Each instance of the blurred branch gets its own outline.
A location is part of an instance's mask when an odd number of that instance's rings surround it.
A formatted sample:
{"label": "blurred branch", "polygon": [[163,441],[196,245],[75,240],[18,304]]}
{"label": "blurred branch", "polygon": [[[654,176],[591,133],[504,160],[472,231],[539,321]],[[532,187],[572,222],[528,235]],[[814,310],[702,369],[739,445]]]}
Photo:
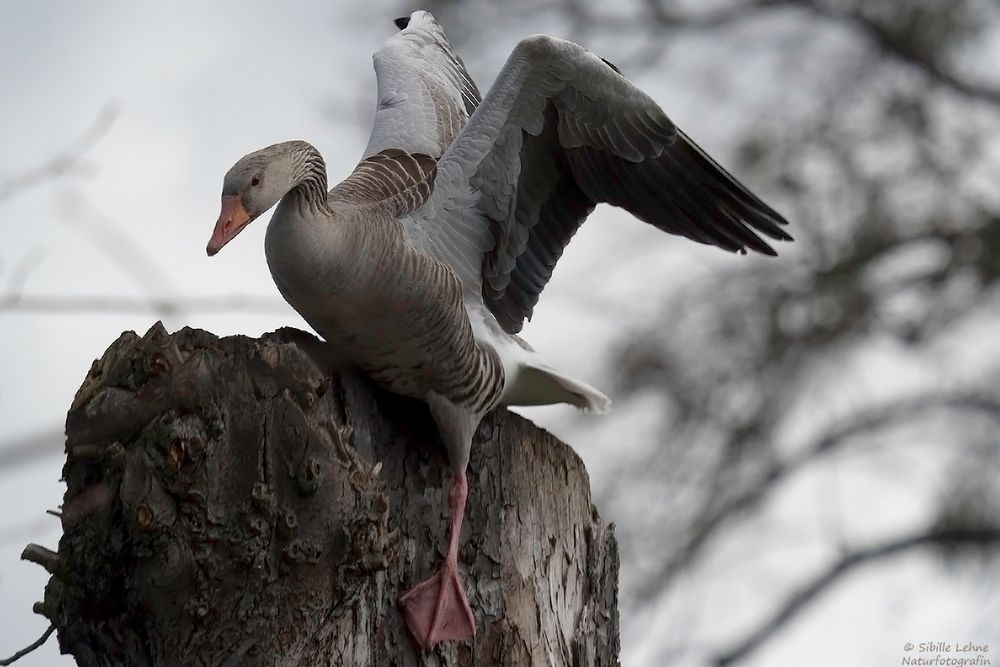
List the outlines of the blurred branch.
{"label": "blurred branch", "polygon": [[[980,412],[987,416],[1000,420],[1000,400],[980,394],[956,394],[952,395],[929,395],[903,400],[855,415],[851,420],[826,432],[812,443],[796,450],[797,453],[784,460],[774,462],[755,482],[712,508],[710,504],[698,516],[683,546],[677,549],[673,558],[664,563],[650,579],[659,585],[644,587],[639,594],[640,602],[653,600],[677,573],[694,560],[716,532],[730,520],[750,511],[768,497],[778,483],[817,459],[835,450],[842,444],[856,437],[893,426],[910,418],[925,415],[928,411],[944,409],[950,410]],[[708,502],[715,502],[719,496],[712,493]]]}
{"label": "blurred branch", "polygon": [[715,663],[719,667],[724,667],[738,663],[771,638],[804,608],[847,574],[859,566],[877,561],[916,548],[931,545],[951,546],[968,545],[993,545],[1000,542],[1000,528],[984,528],[968,529],[959,528],[955,529],[934,529],[846,553],[828,568],[787,598],[768,619],[733,647],[716,658]]}
{"label": "blurred branch", "polygon": [[[741,22],[758,15],[769,9],[789,4],[790,0],[758,0],[705,11],[691,12],[678,12],[668,8],[659,0],[642,0],[646,13],[640,20],[644,24],[666,29],[709,30],[724,27]],[[598,26],[600,30],[627,33],[634,33],[637,28],[637,20],[632,18],[593,12],[587,3],[577,0],[568,0],[564,6],[565,13],[578,25]]]}
{"label": "blurred branch", "polygon": [[172,291],[172,273],[163,264],[157,254],[148,249],[133,236],[126,227],[119,224],[113,219],[103,215],[87,202],[83,196],[70,191],[63,193],[59,201],[63,210],[62,221],[78,229],[89,242],[112,262],[149,296],[150,303],[156,301],[154,294]]}
{"label": "blurred branch", "polygon": [[50,431],[44,431],[10,442],[6,442],[0,445],[0,473],[4,472],[10,468],[19,464],[26,463],[51,454],[60,454],[63,450],[64,436],[60,430],[54,429]]}
{"label": "blurred branch", "polygon": [[44,254],[42,250],[36,247],[32,249],[27,253],[11,268],[8,280],[5,298],[15,299],[19,298],[32,271],[40,265],[44,258]]}
{"label": "blurred branch", "polygon": [[113,124],[119,113],[116,105],[108,103],[91,124],[70,147],[36,168],[26,171],[5,182],[0,182],[0,203],[13,198],[42,183],[72,172],[80,170],[86,153],[106,135]]}
{"label": "blurred branch", "polygon": [[[817,18],[855,29],[867,38],[881,53],[900,63],[917,68],[937,84],[968,97],[1000,105],[1000,87],[966,80],[943,66],[939,60],[921,52],[910,42],[896,34],[885,25],[865,14],[860,7],[852,8],[836,6],[822,0],[752,0],[706,11],[682,12],[668,7],[664,0],[643,0],[645,14],[638,19],[592,12],[585,4],[576,0],[571,0],[564,5],[566,14],[576,26],[585,27],[597,26],[601,31],[634,34],[638,31],[655,28],[665,32],[678,31],[707,31],[728,27],[777,11],[790,9],[804,12]],[[650,57],[641,60],[651,65]]]}
{"label": "blurred branch", "polygon": [[22,313],[56,315],[79,313],[149,313],[161,316],[173,316],[178,314],[232,312],[287,312],[288,308],[281,300],[272,298],[236,295],[227,297],[185,297],[173,299],[114,297],[24,296],[17,294],[9,294],[0,297],[0,313]]}
{"label": "blurred branch", "polygon": [[66,212],[64,217],[82,233],[102,253],[125,273],[133,284],[141,288],[149,296],[141,297],[94,296],[24,296],[24,287],[31,273],[40,263],[44,255],[40,249],[33,249],[11,268],[5,290],[0,293],[0,313],[13,313],[62,315],[76,313],[150,313],[162,318],[184,313],[249,311],[260,312],[287,312],[284,302],[275,298],[239,295],[212,297],[161,297],[156,294],[171,290],[170,273],[164,269],[155,255],[150,253],[121,226],[89,209],[85,200],[78,196],[70,196],[62,201]]}
{"label": "blurred branch", "polygon": [[17,651],[12,657],[0,660],[0,667],[5,667],[10,665],[29,654],[43,645],[55,630],[57,626],[50,624],[46,631],[42,634],[40,638],[25,648]]}
{"label": "blurred branch", "polygon": [[686,14],[668,9],[662,0],[644,0],[644,4],[654,22],[663,28],[693,30],[714,29],[745,21],[771,9],[789,4],[789,0],[755,0],[715,9]]}
{"label": "blurred branch", "polygon": [[865,15],[862,11],[836,8],[821,0],[783,0],[790,6],[801,8],[817,16],[858,29],[864,34],[885,54],[898,61],[913,66],[922,71],[933,81],[965,96],[982,100],[994,104],[1000,103],[1000,88],[967,81],[944,69],[940,62],[921,53],[909,42],[896,36],[884,25]]}

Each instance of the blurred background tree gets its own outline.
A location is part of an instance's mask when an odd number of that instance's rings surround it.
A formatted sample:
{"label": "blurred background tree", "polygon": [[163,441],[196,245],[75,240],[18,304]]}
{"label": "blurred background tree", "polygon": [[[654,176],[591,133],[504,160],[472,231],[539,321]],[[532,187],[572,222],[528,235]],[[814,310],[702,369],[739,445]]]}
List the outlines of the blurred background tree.
{"label": "blurred background tree", "polygon": [[[779,631],[792,621],[815,622],[822,595],[863,566],[887,560],[877,577],[911,551],[949,566],[969,552],[992,555],[1000,537],[1000,364],[998,147],[1000,80],[996,73],[1000,5],[994,2],[783,0],[708,3],[659,0],[594,4],[568,0],[540,4],[509,2],[461,34],[466,40],[504,17],[524,27],[552,21],[591,49],[609,56],[646,88],[664,65],[711,41],[712,60],[696,64],[716,106],[728,109],[730,158],[723,159],[794,222],[795,247],[781,248],[779,261],[716,262],[710,270],[669,272],[650,322],[625,318],[606,369],[616,381],[619,413],[636,403],[659,416],[612,469],[594,472],[623,542],[626,648],[654,632],[656,646],[635,651],[652,664],[735,664],[752,657],[773,665],[754,651],[785,637]],[[997,649],[999,593],[992,577],[983,590],[983,605],[966,610],[964,633]],[[752,598],[737,619],[718,619],[718,604],[743,596]],[[981,563],[948,571],[955,587],[982,577]],[[435,9],[447,20],[469,15],[468,3],[441,2]],[[850,664],[887,664],[852,647]],[[794,562],[785,577],[775,576],[773,561],[779,554]],[[909,636],[892,642],[887,657],[897,661]],[[760,77],[762,60],[772,74]]]}

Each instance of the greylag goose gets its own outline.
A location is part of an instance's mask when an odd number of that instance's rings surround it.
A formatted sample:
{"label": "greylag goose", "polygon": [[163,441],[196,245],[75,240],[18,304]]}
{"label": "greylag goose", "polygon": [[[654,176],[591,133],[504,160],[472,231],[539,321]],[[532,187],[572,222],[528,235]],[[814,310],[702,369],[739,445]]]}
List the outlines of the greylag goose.
{"label": "greylag goose", "polygon": [[255,219],[277,203],[265,237],[266,259],[280,293],[320,335],[389,390],[427,402],[452,466],[448,547],[440,570],[399,597],[404,617],[415,640],[426,649],[441,641],[473,638],[477,627],[458,573],[458,549],[468,487],[466,471],[474,431],[484,415],[498,406],[566,403],[595,412],[607,412],[611,402],[599,391],[550,367],[519,336],[568,241],[599,202],[620,206],[659,229],[731,251],[776,254],[764,239],[792,240],[781,228],[786,221],[736,180],[678,129],[655,102],[605,61],[573,43],[539,34],[518,43],[484,100],[433,17],[422,10],[396,22],[401,29],[374,54],[378,102],[371,139],[356,170],[328,192],[324,160],[313,146],[301,140],[277,144],[244,156],[225,174],[221,212],[206,251],[212,256]]}

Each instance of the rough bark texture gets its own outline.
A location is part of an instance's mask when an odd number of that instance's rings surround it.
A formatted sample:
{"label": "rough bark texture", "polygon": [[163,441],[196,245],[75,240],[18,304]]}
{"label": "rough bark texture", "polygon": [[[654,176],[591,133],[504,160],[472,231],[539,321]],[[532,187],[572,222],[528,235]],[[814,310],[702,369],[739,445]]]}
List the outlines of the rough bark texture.
{"label": "rough bark texture", "polygon": [[477,434],[469,471],[470,494],[460,562],[480,631],[474,644],[450,642],[427,654],[410,641],[395,602],[401,590],[429,575],[438,564],[446,530],[448,465],[425,405],[381,392],[357,372],[332,372],[322,345],[309,334],[287,329],[255,339],[217,336],[189,328],[170,335],[157,324],[143,338],[127,332],[94,365],[68,413],[64,532],[41,610],[56,623],[61,648],[83,665],[610,665],[618,664],[617,550],[611,527],[602,523],[591,505],[588,476],[570,447],[506,410],[485,419]]}

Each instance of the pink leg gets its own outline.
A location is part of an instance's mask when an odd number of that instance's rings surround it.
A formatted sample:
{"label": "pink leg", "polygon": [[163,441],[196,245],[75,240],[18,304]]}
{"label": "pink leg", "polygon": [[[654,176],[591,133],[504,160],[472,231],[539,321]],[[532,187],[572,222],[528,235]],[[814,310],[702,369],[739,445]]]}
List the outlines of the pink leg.
{"label": "pink leg", "polygon": [[472,639],[476,632],[475,620],[459,577],[457,559],[468,488],[465,470],[454,476],[449,496],[450,514],[449,540],[446,558],[438,572],[430,578],[418,584],[401,596],[399,600],[407,626],[419,645],[428,650],[442,640],[463,640]]}

